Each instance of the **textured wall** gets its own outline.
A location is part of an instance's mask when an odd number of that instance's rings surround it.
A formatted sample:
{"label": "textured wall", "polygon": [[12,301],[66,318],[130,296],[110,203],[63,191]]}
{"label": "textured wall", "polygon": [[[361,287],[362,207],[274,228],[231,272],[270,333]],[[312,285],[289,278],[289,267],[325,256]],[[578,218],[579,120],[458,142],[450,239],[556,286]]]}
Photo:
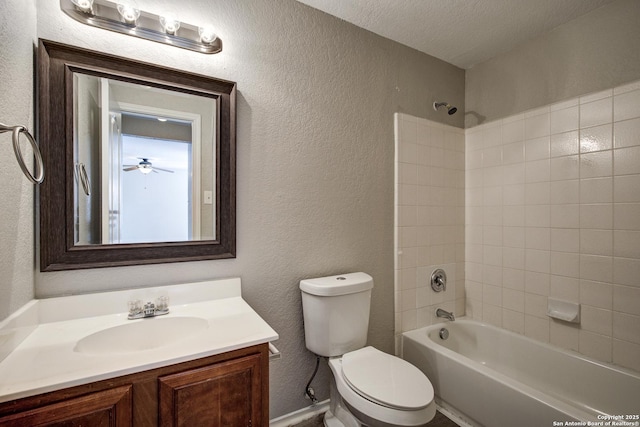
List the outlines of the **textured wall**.
{"label": "textured wall", "polygon": [[[34,187],[23,175],[17,163],[13,152],[10,133],[5,133],[0,136],[0,299],[0,319],[4,318],[34,297]],[[33,65],[36,24],[35,0],[10,0],[0,3],[0,79],[1,83],[0,96],[0,122],[7,125],[23,125],[33,132],[33,93]],[[26,160],[31,157],[31,151],[25,139],[24,151]]]}
{"label": "textured wall", "polygon": [[[251,0],[216,2],[196,0],[181,1],[180,15],[184,21],[199,24],[208,21],[216,26],[225,46],[222,54],[207,56],[83,26],[60,12],[58,1],[38,0],[38,36],[80,46],[239,82],[237,186],[238,244],[237,259],[228,260],[37,274],[35,291],[39,297],[139,286],[150,286],[232,276],[242,276],[244,297],[282,336],[277,344],[284,358],[271,364],[271,417],[275,417],[310,404],[303,397],[304,386],[313,370],[314,359],[304,346],[301,304],[298,286],[299,279],[359,270],[370,273],[375,281],[372,304],[369,343],[392,353],[394,328],[393,193],[394,150],[393,113],[402,112],[462,127],[463,116],[437,113],[430,107],[434,100],[447,100],[464,111],[464,71],[448,64],[358,28],[292,0]],[[314,385],[321,399],[328,397],[328,370],[324,364]],[[138,0],[140,6],[153,12],[175,3],[171,1]]]}
{"label": "textured wall", "polygon": [[640,76],[640,2],[636,0],[618,0],[559,27],[548,33],[505,54],[469,69],[466,74],[466,128],[473,126],[587,93],[594,92],[637,80]]}

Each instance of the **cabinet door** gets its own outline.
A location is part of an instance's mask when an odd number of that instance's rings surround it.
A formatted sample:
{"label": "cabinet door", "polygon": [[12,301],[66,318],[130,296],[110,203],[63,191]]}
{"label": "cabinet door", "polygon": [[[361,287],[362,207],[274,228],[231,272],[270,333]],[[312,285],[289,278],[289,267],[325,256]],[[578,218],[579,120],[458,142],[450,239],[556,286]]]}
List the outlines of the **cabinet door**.
{"label": "cabinet door", "polygon": [[78,397],[0,418],[0,427],[33,427],[37,426],[62,427],[132,427],[132,399],[131,386],[123,386]]}
{"label": "cabinet door", "polygon": [[233,427],[262,426],[262,391],[261,354],[255,354],[240,358],[159,378],[159,397],[160,425],[165,426],[182,426]]}

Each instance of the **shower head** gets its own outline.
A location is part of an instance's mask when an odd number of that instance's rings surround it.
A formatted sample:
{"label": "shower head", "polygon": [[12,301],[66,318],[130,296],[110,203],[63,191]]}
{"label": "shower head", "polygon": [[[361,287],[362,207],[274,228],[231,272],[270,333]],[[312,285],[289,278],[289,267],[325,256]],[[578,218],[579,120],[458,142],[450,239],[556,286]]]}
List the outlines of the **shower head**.
{"label": "shower head", "polygon": [[452,106],[449,104],[445,102],[434,102],[433,106],[434,110],[436,110],[437,111],[439,107],[446,107],[447,110],[449,115],[453,115],[457,112],[457,108]]}

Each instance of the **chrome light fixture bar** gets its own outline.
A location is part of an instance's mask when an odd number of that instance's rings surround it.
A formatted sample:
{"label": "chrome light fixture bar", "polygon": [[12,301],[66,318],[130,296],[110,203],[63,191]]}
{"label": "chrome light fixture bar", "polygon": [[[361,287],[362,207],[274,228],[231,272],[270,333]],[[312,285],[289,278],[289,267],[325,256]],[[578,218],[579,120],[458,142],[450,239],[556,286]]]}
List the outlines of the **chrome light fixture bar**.
{"label": "chrome light fixture bar", "polygon": [[122,0],[114,2],[107,0],[60,0],[61,9],[69,16],[82,23],[104,29],[206,54],[214,54],[222,51],[222,42],[209,27],[200,27],[179,21],[174,17],[157,15],[137,9],[131,0]]}

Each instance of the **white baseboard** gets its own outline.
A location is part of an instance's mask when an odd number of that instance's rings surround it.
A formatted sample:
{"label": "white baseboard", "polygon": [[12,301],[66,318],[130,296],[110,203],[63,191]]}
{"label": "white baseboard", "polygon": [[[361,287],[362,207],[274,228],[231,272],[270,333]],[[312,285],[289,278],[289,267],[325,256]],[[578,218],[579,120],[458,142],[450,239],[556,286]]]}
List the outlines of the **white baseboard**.
{"label": "white baseboard", "polygon": [[329,409],[329,399],[328,399],[315,405],[304,408],[279,417],[272,420],[270,420],[270,427],[288,427],[300,423],[325,412]]}

